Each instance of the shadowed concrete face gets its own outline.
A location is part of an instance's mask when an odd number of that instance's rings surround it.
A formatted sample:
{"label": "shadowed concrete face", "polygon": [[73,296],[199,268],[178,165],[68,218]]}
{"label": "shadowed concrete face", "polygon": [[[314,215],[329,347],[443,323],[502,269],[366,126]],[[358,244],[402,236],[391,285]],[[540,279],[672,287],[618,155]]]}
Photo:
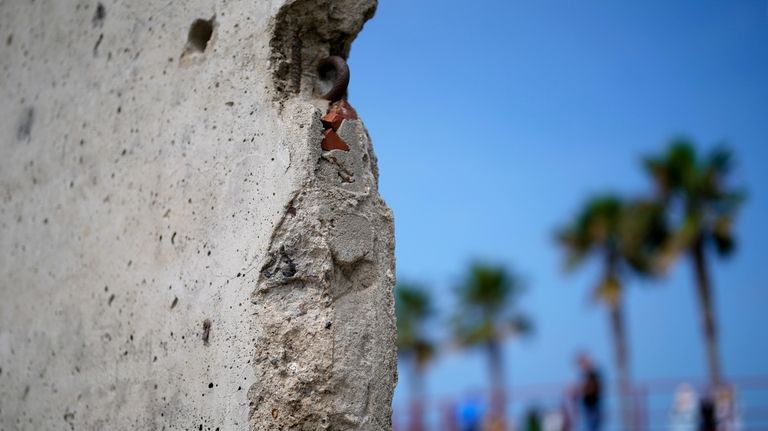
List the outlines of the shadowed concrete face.
{"label": "shadowed concrete face", "polygon": [[367,132],[360,120],[346,120],[337,131],[351,151],[322,151],[324,102],[320,99],[314,62],[328,54],[347,55],[352,40],[376,7],[374,0],[312,1],[156,2],[62,1],[0,2],[0,300],[0,428],[7,429],[314,429],[389,429],[391,395],[395,378],[395,334],[391,290],[394,283],[392,215],[378,196],[376,161]]}

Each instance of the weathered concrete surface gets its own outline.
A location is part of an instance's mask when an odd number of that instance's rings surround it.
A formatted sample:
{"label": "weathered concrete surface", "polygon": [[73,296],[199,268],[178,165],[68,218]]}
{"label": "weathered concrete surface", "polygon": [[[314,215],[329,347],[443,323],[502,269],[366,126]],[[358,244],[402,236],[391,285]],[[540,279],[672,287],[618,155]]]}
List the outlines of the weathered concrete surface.
{"label": "weathered concrete surface", "polygon": [[395,332],[391,289],[394,282],[392,216],[377,194],[376,160],[362,122],[346,120],[339,131],[352,150],[321,152],[321,117],[328,104],[315,98],[320,89],[313,65],[328,53],[346,55],[354,37],[375,9],[375,0],[118,1],[0,0],[0,429],[223,429],[389,429],[391,395],[395,378]]}

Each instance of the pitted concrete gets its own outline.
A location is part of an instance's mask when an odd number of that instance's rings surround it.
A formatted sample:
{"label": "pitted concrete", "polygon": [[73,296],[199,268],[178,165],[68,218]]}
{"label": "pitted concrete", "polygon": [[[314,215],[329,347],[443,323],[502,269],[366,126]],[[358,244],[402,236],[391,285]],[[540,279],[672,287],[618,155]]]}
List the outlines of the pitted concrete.
{"label": "pitted concrete", "polygon": [[392,215],[378,196],[375,156],[361,121],[347,121],[339,131],[352,150],[321,152],[321,116],[328,104],[317,99],[318,85],[312,65],[325,54],[347,54],[352,40],[376,7],[373,0],[167,2],[0,1],[0,363],[0,429],[389,429],[391,395],[395,377],[395,334],[391,291],[394,281]]}

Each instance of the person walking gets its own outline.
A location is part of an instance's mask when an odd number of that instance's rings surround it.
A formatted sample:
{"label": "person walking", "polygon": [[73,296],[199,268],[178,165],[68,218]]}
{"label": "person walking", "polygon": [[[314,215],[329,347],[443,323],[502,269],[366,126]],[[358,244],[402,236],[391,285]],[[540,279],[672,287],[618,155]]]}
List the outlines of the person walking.
{"label": "person walking", "polygon": [[684,383],[679,386],[676,391],[674,401],[670,415],[669,431],[697,431],[697,426],[700,422],[698,409],[699,401],[695,390],[689,385]]}
{"label": "person walking", "polygon": [[581,374],[581,381],[577,389],[576,397],[577,395],[584,417],[584,422],[586,431],[600,431],[602,427],[603,417],[602,407],[603,387],[601,376],[591,358],[585,354],[581,354],[577,356],[576,364]]}

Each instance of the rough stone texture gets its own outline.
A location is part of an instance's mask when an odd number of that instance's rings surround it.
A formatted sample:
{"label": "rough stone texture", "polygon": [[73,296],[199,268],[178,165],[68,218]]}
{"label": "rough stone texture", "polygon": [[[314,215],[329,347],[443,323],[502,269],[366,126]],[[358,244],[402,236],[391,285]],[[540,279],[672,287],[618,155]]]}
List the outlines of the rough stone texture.
{"label": "rough stone texture", "polygon": [[391,291],[394,281],[392,215],[378,196],[376,160],[362,122],[347,119],[338,131],[351,150],[322,152],[322,117],[328,104],[316,98],[325,85],[315,75],[314,64],[326,54],[347,55],[352,40],[375,9],[375,0],[118,1],[0,0],[0,325],[0,429],[223,429],[390,429],[390,399],[395,379],[395,332]]}

